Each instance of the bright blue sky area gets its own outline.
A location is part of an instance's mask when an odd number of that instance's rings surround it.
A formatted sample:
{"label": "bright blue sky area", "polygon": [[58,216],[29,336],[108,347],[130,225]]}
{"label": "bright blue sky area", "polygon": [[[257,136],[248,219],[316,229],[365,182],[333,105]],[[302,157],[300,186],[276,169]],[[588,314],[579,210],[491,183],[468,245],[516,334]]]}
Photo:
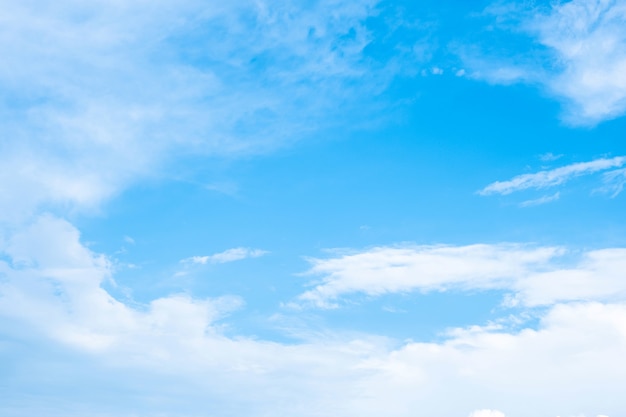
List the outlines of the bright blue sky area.
{"label": "bright blue sky area", "polygon": [[176,3],[7,3],[0,36],[5,65],[1,71],[0,220],[0,414],[8,416],[341,416],[520,417],[530,415],[570,417],[615,417],[626,408],[614,391],[626,381],[623,359],[626,316],[626,225],[624,221],[626,172],[626,5],[623,1],[579,0],[564,2],[420,1],[207,2],[187,0]]}
{"label": "bright blue sky area", "polygon": [[[445,74],[401,81],[397,87],[400,97],[419,92],[412,105],[396,106],[378,126],[355,131],[346,125],[324,131],[323,137],[265,155],[240,159],[185,158],[169,169],[171,177],[132,188],[107,205],[106,214],[81,219],[84,239],[93,243],[93,247],[113,254],[123,246],[125,252],[114,255],[122,264],[118,281],[135,289],[137,298],[146,301],[166,291],[186,291],[203,296],[218,296],[225,293],[243,295],[247,306],[230,319],[232,325],[254,335],[264,334],[272,324],[263,322],[277,311],[290,316],[294,313],[281,311],[280,304],[299,294],[309,278],[298,275],[308,268],[305,257],[324,257],[326,248],[359,248],[406,243],[463,245],[475,243],[526,242],[589,249],[611,245],[624,245],[623,197],[592,193],[598,185],[584,179],[576,180],[563,191],[563,200],[534,207],[519,207],[519,203],[542,194],[532,190],[519,196],[485,197],[475,193],[493,180],[608,155],[621,155],[625,152],[619,138],[624,129],[624,120],[611,121],[593,129],[572,129],[558,121],[558,106],[537,94],[533,88],[492,86]],[[478,293],[469,294],[394,295],[382,300],[363,299],[344,309],[305,314],[306,319],[321,320],[330,327],[388,334],[402,338],[431,338],[444,327],[468,325],[501,316],[500,293]],[[259,248],[271,252],[262,258],[200,268],[186,277],[171,277],[180,268],[179,261],[187,257],[216,253],[237,246]],[[558,161],[540,161],[541,154],[563,155]],[[124,270],[123,263],[132,263],[140,268]],[[125,235],[136,241],[132,245],[124,241]],[[393,305],[396,313],[384,312]]]}

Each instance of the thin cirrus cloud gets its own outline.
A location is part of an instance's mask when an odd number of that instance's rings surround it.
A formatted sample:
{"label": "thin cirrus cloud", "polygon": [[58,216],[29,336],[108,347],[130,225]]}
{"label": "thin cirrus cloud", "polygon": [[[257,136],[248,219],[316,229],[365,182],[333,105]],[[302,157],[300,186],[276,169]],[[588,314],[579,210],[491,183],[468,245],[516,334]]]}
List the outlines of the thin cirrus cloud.
{"label": "thin cirrus cloud", "polygon": [[[502,290],[509,294],[502,300],[505,306],[543,306],[572,301],[606,301],[626,299],[626,248],[611,248],[575,253],[556,247],[535,247],[508,244],[494,245],[483,244],[466,246],[439,246],[379,247],[359,252],[352,252],[324,259],[311,259],[312,265],[307,274],[320,276],[319,280],[312,282],[313,288],[301,294],[295,305],[323,308],[339,308],[341,300],[359,294],[375,297],[392,293],[492,290]],[[563,255],[569,255],[570,261],[564,264]]]}
{"label": "thin cirrus cloud", "polygon": [[[497,181],[488,185],[477,193],[481,195],[491,195],[495,194],[506,195],[519,191],[530,189],[540,189],[552,187],[560,185],[572,179],[580,176],[587,175],[623,166],[626,162],[626,157],[622,156],[611,158],[602,158],[587,162],[583,162],[575,163],[554,169],[541,171],[536,173],[518,175],[510,180],[504,181]],[[614,179],[611,177],[604,177],[608,180]]]}
{"label": "thin cirrus cloud", "polygon": [[243,247],[239,247],[226,250],[222,252],[211,255],[201,256],[195,256],[183,259],[180,263],[201,265],[210,264],[219,264],[232,262],[242,260],[249,258],[256,258],[268,254],[269,252],[264,250],[247,248]]}
{"label": "thin cirrus cloud", "polygon": [[[3,330],[8,342],[2,344],[2,354],[11,358],[14,369],[27,370],[17,382],[12,373],[0,373],[5,394],[0,410],[3,415],[96,416],[89,410],[98,410],[97,415],[168,415],[174,417],[203,415],[207,408],[218,407],[228,415],[296,415],[302,417],[329,415],[376,417],[381,415],[414,416],[417,408],[424,414],[498,417],[498,410],[506,410],[507,415],[617,415],[626,405],[620,390],[626,368],[624,361],[626,310],[623,303],[584,302],[552,305],[539,318],[538,329],[510,330],[498,324],[450,329],[442,340],[394,343],[373,335],[314,335],[303,341],[279,342],[223,333],[229,312],[242,307],[240,298],[229,296],[205,300],[178,294],[158,298],[142,305],[113,298],[101,284],[115,274],[113,262],[81,244],[79,231],[68,222],[46,214],[0,243],[3,256],[0,260]],[[38,395],[23,403],[24,385],[33,384],[37,389],[57,394],[59,379],[50,377],[52,362],[82,388],[55,396],[53,410],[48,399]],[[507,248],[495,248],[497,263],[516,262],[515,257],[523,258],[510,271],[540,262],[556,252],[552,249],[525,250],[509,246],[509,257],[502,254]],[[24,356],[22,340],[24,336],[47,348]],[[480,247],[439,252],[481,254],[481,260],[494,248]],[[625,259],[623,252],[594,255]],[[602,410],[590,408],[589,397],[602,406]],[[110,389],[115,393],[115,402],[101,392]],[[387,272],[371,261],[363,266]],[[585,391],[589,396],[574,396],[570,393]],[[543,398],[540,403],[528,399]]]}
{"label": "thin cirrus cloud", "polygon": [[266,152],[308,136],[313,130],[332,123],[338,99],[344,108],[362,103],[362,96],[375,96],[394,74],[383,61],[374,69],[362,58],[371,39],[365,21],[375,13],[376,0],[342,1],[322,0],[305,8],[286,2],[268,4],[250,1],[225,2],[186,0],[178,2],[92,2],[79,5],[72,0],[61,0],[52,6],[42,1],[4,3],[0,47],[4,62],[0,71],[0,91],[13,105],[0,104],[1,125],[0,164],[5,168],[0,174],[0,221],[21,221],[44,204],[59,203],[80,209],[97,209],[102,202],[144,177],[168,175],[163,170],[167,162],[189,155],[236,155]]}
{"label": "thin cirrus cloud", "polygon": [[537,7],[528,8],[528,3],[487,8],[486,14],[495,15],[498,22],[506,22],[505,30],[528,35],[533,41],[524,58],[520,58],[519,51],[510,51],[516,58],[481,56],[475,53],[464,53],[465,65],[471,69],[470,76],[491,82],[508,84],[518,82],[540,85],[551,95],[563,102],[563,119],[570,125],[592,125],[621,116],[626,112],[626,0],[574,0],[567,2],[552,2],[548,9]]}
{"label": "thin cirrus cloud", "polygon": [[555,194],[540,197],[540,198],[523,201],[523,202],[518,205],[521,207],[531,207],[549,203],[558,200],[560,197],[560,192],[553,193]]}
{"label": "thin cirrus cloud", "polygon": [[603,180],[605,185],[602,189],[611,193],[614,198],[616,196],[622,192],[626,183],[626,167],[621,169],[615,170],[608,172],[603,175]]}

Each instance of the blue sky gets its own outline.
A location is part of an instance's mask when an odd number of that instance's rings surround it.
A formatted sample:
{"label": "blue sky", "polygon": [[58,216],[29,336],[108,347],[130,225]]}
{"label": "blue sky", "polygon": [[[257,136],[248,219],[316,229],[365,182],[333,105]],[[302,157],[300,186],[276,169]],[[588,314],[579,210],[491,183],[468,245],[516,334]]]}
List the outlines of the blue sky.
{"label": "blue sky", "polygon": [[135,417],[254,416],[616,417],[626,410],[621,388],[626,382],[626,191],[626,1],[580,0],[553,2],[319,0],[315,1],[61,1],[50,3],[35,1],[3,2],[0,18],[0,116],[0,414],[7,417],[40,416]]}

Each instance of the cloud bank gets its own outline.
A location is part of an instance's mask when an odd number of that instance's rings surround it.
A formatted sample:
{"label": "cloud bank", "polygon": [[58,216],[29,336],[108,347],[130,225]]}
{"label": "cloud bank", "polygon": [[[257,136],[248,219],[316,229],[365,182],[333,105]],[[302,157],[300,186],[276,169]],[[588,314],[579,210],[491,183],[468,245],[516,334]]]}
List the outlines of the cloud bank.
{"label": "cloud bank", "polygon": [[[369,335],[318,337],[287,343],[226,335],[221,324],[230,312],[241,307],[241,300],[227,296],[216,299],[195,299],[187,295],[172,295],[154,300],[144,305],[115,299],[101,285],[114,274],[109,260],[82,245],[78,231],[68,222],[51,216],[41,216],[26,228],[7,237],[1,246],[0,315],[4,337],[0,352],[20,375],[19,379],[4,371],[0,376],[5,393],[0,411],[10,417],[45,413],[50,416],[201,416],[209,409],[219,409],[223,416],[251,415],[268,416],[277,414],[310,417],[322,415],[363,416],[392,415],[402,417],[415,416],[415,410],[434,416],[467,415],[499,415],[497,410],[506,410],[508,417],[521,417],[538,413],[545,415],[618,415],[626,406],[620,390],[626,371],[622,353],[626,347],[626,307],[621,299],[603,303],[589,301],[550,305],[535,329],[510,330],[500,325],[475,326],[449,330],[443,341],[395,343]],[[415,265],[449,260],[448,274],[458,283],[469,279],[456,268],[469,266],[488,283],[500,275],[516,276],[547,262],[560,251],[553,248],[476,247],[404,249],[388,252],[391,265],[380,264],[381,250],[373,251],[374,257],[347,258],[353,265],[355,259],[368,261],[365,266],[384,273],[386,268],[402,268],[408,257],[416,257]],[[587,279],[602,291],[615,293],[618,280],[623,282],[624,252],[616,249],[586,254],[575,271],[544,271],[563,276],[536,276],[540,286],[553,282],[559,295],[559,288],[587,293]],[[82,387],[59,396],[54,394],[64,383],[66,377]],[[612,281],[597,281],[611,270],[595,275],[594,269],[618,266]],[[446,276],[426,277],[428,285],[445,286]],[[38,390],[28,402],[21,401],[31,385]],[[27,355],[20,354],[28,340],[30,349],[46,346]],[[115,393],[115,401],[106,400],[108,390]],[[62,372],[55,374],[51,364],[56,364]],[[334,268],[346,260],[334,260]]]}

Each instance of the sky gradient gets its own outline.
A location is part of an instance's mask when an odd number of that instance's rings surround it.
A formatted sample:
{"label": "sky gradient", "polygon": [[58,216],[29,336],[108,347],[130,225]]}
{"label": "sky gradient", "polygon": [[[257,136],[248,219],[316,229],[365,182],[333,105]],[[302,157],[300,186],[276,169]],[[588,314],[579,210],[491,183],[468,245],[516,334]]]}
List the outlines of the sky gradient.
{"label": "sky gradient", "polygon": [[618,417],[626,414],[626,191],[626,0],[575,0],[558,2],[353,0],[271,1],[73,1],[0,1],[0,117],[0,415],[8,417],[304,417],[325,416],[348,417]]}

